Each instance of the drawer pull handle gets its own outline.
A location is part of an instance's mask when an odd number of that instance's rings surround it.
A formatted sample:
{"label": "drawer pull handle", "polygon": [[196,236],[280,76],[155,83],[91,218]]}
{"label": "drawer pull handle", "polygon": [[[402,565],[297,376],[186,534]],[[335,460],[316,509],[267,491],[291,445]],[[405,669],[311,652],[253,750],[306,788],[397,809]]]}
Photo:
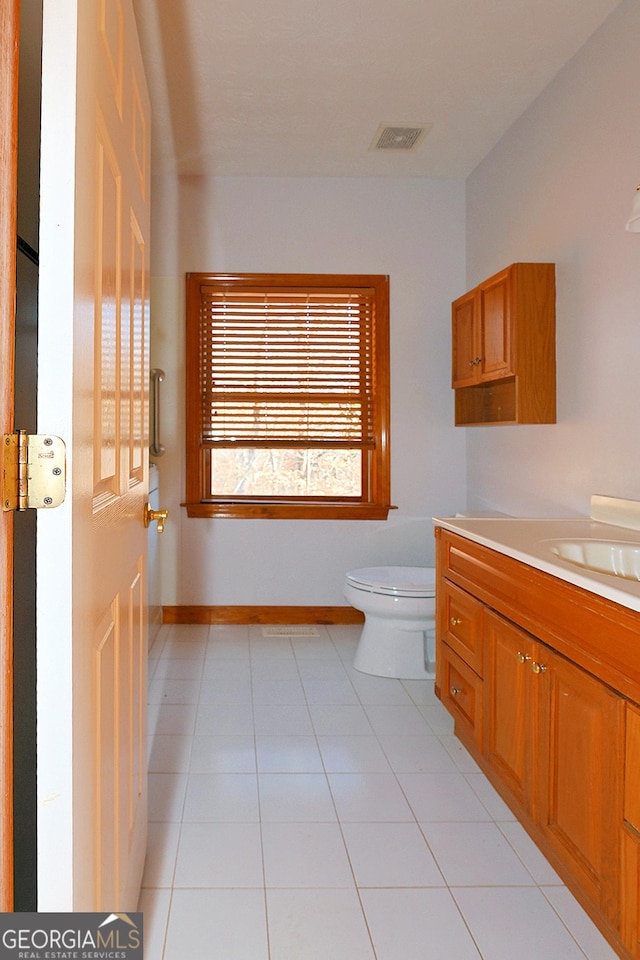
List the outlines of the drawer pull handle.
{"label": "drawer pull handle", "polygon": [[547,669],[547,665],[533,661],[531,667],[532,671],[536,674],[544,673]]}
{"label": "drawer pull handle", "polygon": [[461,624],[462,623],[462,619],[454,617],[450,617],[450,625],[452,626],[456,626]]}
{"label": "drawer pull handle", "polygon": [[463,692],[462,688],[457,688],[459,687],[452,686],[450,689],[450,693],[453,697],[457,696]]}
{"label": "drawer pull handle", "polygon": [[522,664],[527,662],[531,660],[531,656],[525,654],[520,651],[518,651],[517,655],[516,653],[516,658],[518,662]]}

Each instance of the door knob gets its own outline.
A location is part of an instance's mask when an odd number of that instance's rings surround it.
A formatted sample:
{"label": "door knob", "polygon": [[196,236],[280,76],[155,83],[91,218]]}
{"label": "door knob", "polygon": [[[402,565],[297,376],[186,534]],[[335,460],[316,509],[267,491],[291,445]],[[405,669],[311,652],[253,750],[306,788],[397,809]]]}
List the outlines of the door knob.
{"label": "door knob", "polygon": [[164,530],[165,521],[167,520],[169,511],[167,509],[161,510],[153,510],[148,502],[146,503],[144,509],[144,524],[145,528],[149,527],[150,523],[157,520],[157,530],[160,535]]}

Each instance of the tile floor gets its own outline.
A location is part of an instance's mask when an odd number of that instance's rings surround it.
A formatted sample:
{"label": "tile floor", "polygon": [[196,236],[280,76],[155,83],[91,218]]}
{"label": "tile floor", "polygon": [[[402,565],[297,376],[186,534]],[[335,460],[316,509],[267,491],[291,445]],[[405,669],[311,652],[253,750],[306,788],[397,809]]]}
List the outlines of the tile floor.
{"label": "tile floor", "polygon": [[264,637],[260,626],[163,626],[150,654],[150,834],[140,907],[145,913],[145,960],[508,960],[614,960],[614,954],[454,736],[450,719],[434,696],[431,682],[380,679],[355,672],[350,665],[360,628],[343,626],[318,627],[319,637]]}

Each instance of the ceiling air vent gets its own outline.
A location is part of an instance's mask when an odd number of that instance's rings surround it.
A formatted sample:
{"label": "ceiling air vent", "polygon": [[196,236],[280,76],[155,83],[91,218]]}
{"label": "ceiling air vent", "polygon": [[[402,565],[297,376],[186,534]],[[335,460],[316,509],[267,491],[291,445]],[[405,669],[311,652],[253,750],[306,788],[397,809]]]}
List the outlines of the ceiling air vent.
{"label": "ceiling air vent", "polygon": [[432,125],[431,123],[411,124],[391,124],[383,123],[378,129],[370,147],[371,150],[411,150],[416,148]]}

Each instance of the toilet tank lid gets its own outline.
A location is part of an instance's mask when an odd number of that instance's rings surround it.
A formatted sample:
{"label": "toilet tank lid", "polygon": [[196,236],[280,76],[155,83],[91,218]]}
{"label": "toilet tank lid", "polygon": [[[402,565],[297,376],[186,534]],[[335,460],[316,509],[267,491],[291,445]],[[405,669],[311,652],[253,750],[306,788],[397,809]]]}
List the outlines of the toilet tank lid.
{"label": "toilet tank lid", "polygon": [[350,580],[372,590],[376,589],[388,591],[409,592],[419,594],[427,591],[432,592],[435,587],[435,568],[429,567],[384,566],[386,567],[376,567],[362,568],[349,571],[346,576]]}

